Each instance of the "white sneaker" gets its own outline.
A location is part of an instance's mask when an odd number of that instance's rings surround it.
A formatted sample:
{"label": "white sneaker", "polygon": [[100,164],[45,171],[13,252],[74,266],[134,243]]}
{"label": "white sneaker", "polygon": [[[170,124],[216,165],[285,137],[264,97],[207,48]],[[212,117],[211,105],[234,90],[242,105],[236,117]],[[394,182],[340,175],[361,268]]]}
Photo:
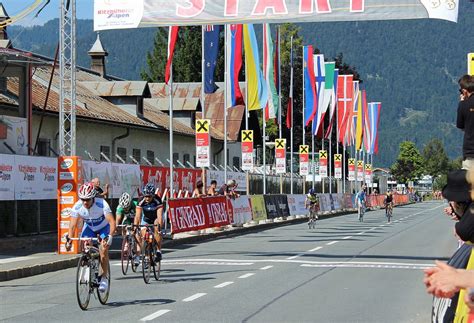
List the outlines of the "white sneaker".
{"label": "white sneaker", "polygon": [[138,267],[140,263],[140,256],[135,256],[133,260],[135,266]]}
{"label": "white sneaker", "polygon": [[99,292],[103,293],[107,291],[108,285],[107,279],[102,279],[104,280],[101,280],[98,290],[99,290]]}

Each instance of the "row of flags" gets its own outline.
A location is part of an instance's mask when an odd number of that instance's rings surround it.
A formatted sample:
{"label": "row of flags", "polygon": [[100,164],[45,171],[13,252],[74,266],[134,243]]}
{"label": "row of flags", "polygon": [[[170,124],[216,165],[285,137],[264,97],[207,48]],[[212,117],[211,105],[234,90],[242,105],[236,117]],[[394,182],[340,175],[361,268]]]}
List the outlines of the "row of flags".
{"label": "row of flags", "polygon": [[[304,125],[311,128],[312,135],[325,139],[329,138],[336,124],[337,140],[344,146],[353,146],[370,154],[376,154],[378,150],[378,129],[381,106],[380,102],[367,102],[367,95],[353,75],[341,75],[333,62],[326,62],[323,54],[315,54],[312,45],[303,46],[304,104]],[[233,24],[226,28],[227,73],[226,86],[227,105],[232,106],[244,104],[239,82],[239,76],[243,63],[243,54],[246,62],[247,100],[248,110],[264,110],[265,120],[274,119],[278,116],[279,79],[278,34],[276,36],[275,49],[269,24],[263,24],[263,57],[261,66],[258,44],[253,24]],[[204,81],[205,93],[214,93],[217,88],[214,81],[215,70],[219,53],[219,37],[221,26],[205,26],[203,47],[205,60]],[[166,67],[165,80],[168,84],[172,59],[179,27],[170,27],[168,43],[168,61]],[[290,89],[286,124],[288,128],[292,128],[293,88],[293,49],[291,45],[290,65],[291,69]],[[324,124],[324,120],[329,120],[328,124]]]}

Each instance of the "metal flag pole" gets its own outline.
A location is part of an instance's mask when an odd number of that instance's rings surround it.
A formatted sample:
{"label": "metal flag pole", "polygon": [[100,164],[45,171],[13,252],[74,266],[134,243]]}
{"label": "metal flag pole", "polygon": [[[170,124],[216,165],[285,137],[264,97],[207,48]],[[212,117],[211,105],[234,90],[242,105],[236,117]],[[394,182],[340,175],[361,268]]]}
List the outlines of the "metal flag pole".
{"label": "metal flag pole", "polygon": [[[305,103],[306,105],[305,96],[305,84],[304,65],[304,45],[303,47],[303,51],[302,64],[303,68],[302,79],[303,88],[302,107],[302,145],[305,145]],[[306,194],[306,182],[307,176],[303,174],[303,194]]]}
{"label": "metal flag pole", "polygon": [[[248,123],[249,118],[248,101],[248,75],[247,64],[245,64],[245,129],[248,130],[249,126],[249,121]],[[251,194],[250,193],[250,185],[249,170],[246,170],[247,186],[247,195]],[[252,154],[253,156],[253,151]]]}
{"label": "metal flag pole", "polygon": [[[294,116],[293,112],[294,108],[293,106],[293,102],[291,102],[291,114],[290,121],[291,119],[290,130],[290,194],[293,194],[293,144],[294,146],[293,139],[294,141],[293,134],[293,122]],[[290,87],[291,95],[289,99],[290,100],[294,99],[293,98],[293,63],[291,60],[290,65],[291,63],[290,74]],[[292,61],[293,55],[293,36],[291,36],[290,41],[290,45],[291,51],[290,58]],[[281,81],[280,82],[280,98],[281,96]],[[279,73],[279,75],[280,81],[281,79],[281,73]],[[281,44],[279,42],[279,50],[280,48]],[[279,70],[281,64],[279,62]],[[279,55],[279,60],[280,58],[280,53]],[[280,112],[281,110],[281,105],[280,107]],[[280,38],[280,34],[279,32],[279,36]]]}
{"label": "metal flag pole", "polygon": [[[315,165],[314,161],[315,155],[315,149],[314,136],[311,131],[312,150],[312,185],[313,191],[315,188],[315,179],[316,181],[315,172]],[[311,128],[313,128],[313,125],[314,121],[313,119]]]}
{"label": "metal flag pole", "polygon": [[[224,95],[224,184],[226,184],[228,179],[227,178],[227,125],[227,110],[228,104],[227,99],[227,95]],[[228,67],[227,65],[228,57],[227,57],[229,53],[228,54],[227,46],[224,46],[225,53],[224,54],[225,67],[224,68],[224,79],[227,80]],[[226,23],[225,28],[225,34],[224,32],[225,42],[223,43],[227,44],[228,39],[227,38],[227,30],[228,26]]]}
{"label": "metal flag pole", "polygon": [[345,161],[346,155],[346,148],[344,144],[343,145],[343,161],[342,178],[342,191],[344,195],[346,191],[345,187],[346,181],[346,179]]}
{"label": "metal flag pole", "polygon": [[174,176],[174,172],[173,147],[173,65],[171,62],[170,67],[169,92],[169,128],[170,144],[170,148],[169,152],[170,156],[169,158],[170,162],[170,196],[173,197],[174,189],[173,180]]}
{"label": "metal flag pole", "polygon": [[[322,188],[322,192],[324,195],[325,191],[325,179],[323,178],[321,178]],[[324,150],[325,146],[324,139],[324,135],[322,137],[322,148],[320,149]],[[323,135],[324,133],[324,120],[322,120],[322,129]]]}
{"label": "metal flag pole", "polygon": [[[339,116],[338,118],[339,112],[337,98],[337,94],[336,96],[336,154],[339,154]],[[340,189],[341,185],[340,186],[340,181],[339,178],[336,182],[336,192],[339,193],[340,193]],[[332,134],[331,132],[331,136],[332,138]],[[344,164],[344,161],[343,162]]]}
{"label": "metal flag pole", "polygon": [[[205,25],[203,25],[202,28],[202,40],[201,45],[202,50],[201,52],[202,58],[201,71],[202,75],[201,94],[201,104],[202,114],[201,118],[203,119],[207,118],[205,116],[205,29]],[[202,167],[202,181],[204,185],[203,189],[203,193],[206,193],[206,176],[205,167]]]}
{"label": "metal flag pole", "polygon": [[[280,49],[281,45],[280,40],[281,40],[280,35],[280,26],[278,26],[278,38],[277,36],[278,46],[277,50],[278,54],[278,106],[278,114],[279,134],[279,138],[282,138],[282,124],[281,115],[282,117],[281,108],[281,66]],[[284,175],[280,174],[280,194],[283,194],[283,176]],[[286,150],[285,152],[285,161],[286,159]],[[291,166],[291,161],[290,164]]]}
{"label": "metal flag pole", "polygon": [[331,174],[333,173],[333,167],[332,162],[333,164],[332,151],[332,125],[331,127],[330,125],[331,129],[329,136],[329,193],[332,193],[332,180],[333,178]]}
{"label": "metal flag pole", "polygon": [[266,109],[265,107],[262,111],[264,112],[262,113],[263,119],[263,166],[264,170],[263,175],[263,194],[266,194],[266,126],[265,109]]}

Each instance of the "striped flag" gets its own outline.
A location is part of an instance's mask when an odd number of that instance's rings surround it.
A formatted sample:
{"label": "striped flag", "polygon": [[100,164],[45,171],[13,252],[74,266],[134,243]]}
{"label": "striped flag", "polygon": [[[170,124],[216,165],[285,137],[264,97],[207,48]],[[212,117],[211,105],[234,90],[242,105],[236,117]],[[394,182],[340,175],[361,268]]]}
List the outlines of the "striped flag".
{"label": "striped flag", "polygon": [[262,70],[260,68],[260,62],[258,50],[258,46],[253,24],[246,24],[243,28],[243,34],[246,65],[247,75],[248,111],[256,110],[265,108],[268,100],[268,92]]}
{"label": "striped flag", "polygon": [[310,45],[303,47],[303,61],[304,59],[303,67],[304,79],[305,101],[304,114],[305,126],[308,126],[313,120],[317,110],[317,101],[315,84],[314,67],[313,47]]}
{"label": "striped flag", "polygon": [[369,121],[371,125],[370,142],[370,144],[368,152],[370,154],[374,154],[377,140],[378,132],[378,128],[379,116],[381,107],[381,103],[377,102],[373,102],[369,103]]}
{"label": "striped flag", "polygon": [[364,127],[364,116],[367,103],[366,96],[366,91],[362,89],[361,100],[359,100],[359,104],[357,116],[356,133],[356,150],[361,150],[362,146],[363,135]]}
{"label": "striped flag", "polygon": [[171,71],[171,67],[174,54],[174,50],[178,35],[179,27],[177,26],[171,26],[170,28],[169,26],[168,44],[167,55],[168,59],[167,60],[165,72],[165,83],[168,84],[170,77]]}
{"label": "striped flag", "polygon": [[353,107],[352,112],[348,121],[346,137],[346,141],[349,146],[355,144],[355,135],[357,118],[360,96],[360,90],[359,81],[353,81]]}
{"label": "striped flag", "polygon": [[325,139],[328,139],[331,135],[334,122],[334,118],[337,106],[337,89],[339,72],[338,68],[334,70],[333,83],[333,87],[331,95],[331,99],[329,109],[330,109],[329,122],[328,128],[326,132]]}
{"label": "striped flag", "polygon": [[322,124],[322,119],[324,111],[323,103],[324,99],[325,77],[325,71],[324,54],[318,54],[314,55],[315,67],[314,65],[315,70],[316,92],[317,100],[318,104],[317,111],[315,117],[315,122],[313,122],[313,135],[317,135],[317,131]]}
{"label": "striped flag", "polygon": [[371,139],[370,134],[371,136],[371,125],[369,117],[369,108],[368,103],[369,102],[365,101],[365,105],[363,109],[363,128],[364,126],[363,135],[363,148],[366,153],[370,150],[370,145]]}
{"label": "striped flag", "polygon": [[291,129],[293,126],[292,122],[293,104],[293,52],[293,38],[291,38],[290,47],[291,45],[290,56],[290,87],[289,92],[288,105],[286,115],[286,124],[288,129]]}
{"label": "striped flag", "polygon": [[353,107],[353,75],[339,75],[337,89],[338,87],[338,105],[337,109],[338,113],[338,141],[342,143],[346,147],[346,134],[348,121],[352,113]]}
{"label": "striped flag", "polygon": [[272,41],[270,25],[268,24],[264,24],[263,27],[264,42],[263,47],[263,65],[264,75],[269,99],[265,108],[265,120],[275,119],[278,113],[278,97],[277,90],[275,85],[274,76],[275,78],[273,57],[273,41]]}
{"label": "striped flag", "polygon": [[227,68],[228,68],[226,84],[227,88],[226,90],[227,102],[230,108],[231,107],[244,104],[243,96],[239,84],[239,76],[242,66],[242,49],[243,43],[242,32],[243,26],[239,24],[232,24],[226,27],[226,36],[227,40],[226,44],[227,58]]}

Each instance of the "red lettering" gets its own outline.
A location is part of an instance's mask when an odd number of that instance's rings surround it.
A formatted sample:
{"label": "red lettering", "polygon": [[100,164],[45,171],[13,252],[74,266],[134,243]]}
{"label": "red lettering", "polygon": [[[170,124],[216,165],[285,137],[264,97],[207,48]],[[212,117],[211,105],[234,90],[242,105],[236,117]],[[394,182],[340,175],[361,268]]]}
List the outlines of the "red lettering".
{"label": "red lettering", "polygon": [[351,12],[364,12],[365,6],[365,0],[351,0]]}
{"label": "red lettering", "polygon": [[285,0],[257,0],[257,2],[253,10],[252,15],[265,15],[268,9],[271,9],[273,12],[273,14],[287,14],[288,12],[286,5]]}
{"label": "red lettering", "polygon": [[300,4],[299,13],[304,14],[312,14],[314,11],[314,1],[316,4],[316,12],[319,13],[328,13],[332,12],[331,6],[329,0],[300,0]]}
{"label": "red lettering", "polygon": [[186,0],[186,1],[185,5],[177,4],[177,7],[176,12],[177,16],[185,18],[189,18],[194,17],[198,15],[204,10],[205,4],[205,0]]}
{"label": "red lettering", "polygon": [[226,0],[225,3],[225,16],[237,16],[238,14],[238,12],[239,0]]}

